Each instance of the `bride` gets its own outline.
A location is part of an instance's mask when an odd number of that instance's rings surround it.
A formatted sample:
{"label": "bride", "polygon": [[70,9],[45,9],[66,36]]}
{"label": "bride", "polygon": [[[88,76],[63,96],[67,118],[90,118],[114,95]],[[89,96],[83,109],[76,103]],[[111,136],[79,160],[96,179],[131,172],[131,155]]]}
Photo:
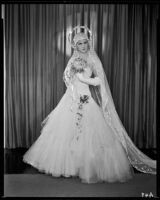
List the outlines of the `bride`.
{"label": "bride", "polygon": [[[104,182],[125,182],[132,178],[134,174],[133,167],[144,173],[156,174],[156,161],[151,159],[140,151],[133,143],[127,134],[126,131],[121,122],[116,111],[106,76],[101,63],[97,55],[93,49],[92,40],[92,33],[87,27],[79,26],[74,28],[72,33],[69,34],[69,40],[74,50],[74,52],[65,69],[63,78],[67,88],[65,93],[56,107],[46,118],[42,123],[43,127],[40,135],[25,154],[23,157],[23,161],[35,167],[40,171],[55,177],[63,176],[67,177],[78,176],[82,182],[89,183]],[[80,31],[84,28],[84,32]],[[72,40],[73,33],[75,33],[73,38]]]}

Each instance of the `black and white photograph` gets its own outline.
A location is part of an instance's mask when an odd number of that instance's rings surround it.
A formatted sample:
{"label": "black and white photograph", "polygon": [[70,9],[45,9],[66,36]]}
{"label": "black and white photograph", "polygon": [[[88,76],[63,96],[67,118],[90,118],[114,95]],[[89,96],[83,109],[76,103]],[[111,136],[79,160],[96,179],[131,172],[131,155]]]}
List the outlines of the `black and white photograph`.
{"label": "black and white photograph", "polygon": [[4,192],[3,197],[123,197],[158,197],[157,190],[157,162],[158,156],[157,145],[157,121],[156,117],[157,105],[157,71],[158,25],[159,5],[155,3],[149,4],[121,3],[78,4],[70,3],[3,3],[1,7],[1,18],[3,22],[3,54],[4,88]]}

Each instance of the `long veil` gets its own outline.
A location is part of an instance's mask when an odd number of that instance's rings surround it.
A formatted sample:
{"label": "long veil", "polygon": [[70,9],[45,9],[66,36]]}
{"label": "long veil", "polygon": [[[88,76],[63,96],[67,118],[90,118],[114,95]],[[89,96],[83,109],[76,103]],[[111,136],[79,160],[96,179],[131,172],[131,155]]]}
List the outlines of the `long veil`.
{"label": "long veil", "polygon": [[[94,64],[94,72],[95,70],[97,75],[102,81],[101,88],[100,92],[102,101],[101,106],[105,120],[108,122],[122,144],[127,154],[129,160],[132,166],[137,169],[137,170],[145,173],[156,174],[156,161],[151,159],[139,150],[134,144],[128,135],[119,117],[115,108],[109,85],[107,79],[106,75],[103,69],[102,64],[96,53],[93,48],[90,48],[89,55],[89,60],[90,60],[95,63]],[[97,99],[99,99],[98,96]]]}

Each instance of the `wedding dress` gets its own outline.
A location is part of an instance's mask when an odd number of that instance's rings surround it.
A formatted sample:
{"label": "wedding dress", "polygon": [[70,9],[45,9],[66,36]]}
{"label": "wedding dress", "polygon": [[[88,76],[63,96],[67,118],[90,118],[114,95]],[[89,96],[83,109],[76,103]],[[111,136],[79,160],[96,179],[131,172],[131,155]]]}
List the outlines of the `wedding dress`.
{"label": "wedding dress", "polygon": [[[40,135],[25,154],[23,157],[23,161],[33,166],[42,172],[53,175],[54,177],[65,176],[65,177],[78,176],[84,183],[92,183],[104,181],[109,182],[123,182],[127,181],[133,177],[133,167],[142,172],[147,173],[156,174],[156,162],[141,152],[133,143],[127,134],[121,122],[115,109],[113,101],[105,74],[103,70],[102,65],[98,57],[92,48],[89,49],[87,60],[82,59],[76,50],[68,63],[64,73],[64,81],[67,87],[65,93],[56,107],[46,118],[43,122],[43,127]],[[80,67],[78,68],[74,68],[77,62]],[[83,82],[83,78],[89,82]],[[91,78],[93,74],[95,76]]]}

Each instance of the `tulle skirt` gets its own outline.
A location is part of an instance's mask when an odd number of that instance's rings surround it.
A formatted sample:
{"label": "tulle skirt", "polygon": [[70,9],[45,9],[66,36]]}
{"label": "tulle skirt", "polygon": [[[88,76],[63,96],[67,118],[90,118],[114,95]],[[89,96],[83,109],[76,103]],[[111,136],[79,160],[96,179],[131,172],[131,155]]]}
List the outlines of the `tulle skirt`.
{"label": "tulle skirt", "polygon": [[102,111],[91,96],[87,94],[77,101],[73,103],[70,95],[66,92],[56,107],[47,117],[46,122],[38,138],[24,155],[23,157],[23,161],[35,167],[40,171],[55,177],[63,176],[67,177],[78,176],[82,182],[89,183],[93,183],[105,181],[106,182],[125,182],[133,177],[133,170],[130,164],[125,151],[123,147],[108,124],[104,119]]}

